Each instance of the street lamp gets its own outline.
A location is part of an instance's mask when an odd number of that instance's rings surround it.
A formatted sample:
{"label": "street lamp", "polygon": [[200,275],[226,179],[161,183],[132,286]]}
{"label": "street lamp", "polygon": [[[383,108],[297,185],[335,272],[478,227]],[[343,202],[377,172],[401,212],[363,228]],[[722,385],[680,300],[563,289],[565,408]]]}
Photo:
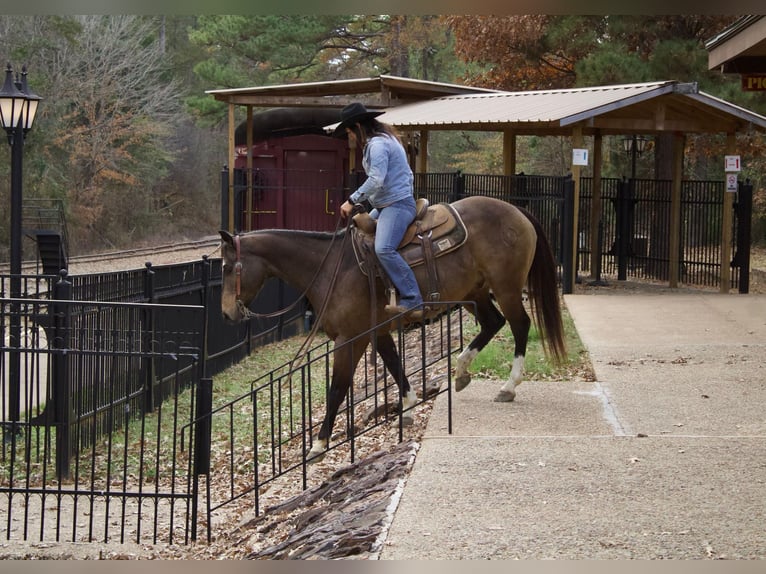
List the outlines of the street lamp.
{"label": "street lamp", "polygon": [[641,155],[645,149],[647,141],[643,136],[632,135],[632,137],[623,139],[622,141],[624,150],[627,154],[631,156],[632,164],[631,178],[635,180],[636,174],[636,157]]}
{"label": "street lamp", "polygon": [[[0,93],[0,123],[7,133],[12,150],[11,180],[10,239],[10,295],[13,300],[21,297],[22,225],[22,166],[24,137],[31,128],[35,117],[40,97],[28,88],[26,66],[22,67],[20,79],[18,73],[14,81],[12,66],[8,63],[6,70],[5,82]],[[11,341],[16,350],[9,354],[9,415],[12,422],[18,421],[20,414],[20,357],[21,325],[20,308],[18,303],[13,303],[9,326]]]}

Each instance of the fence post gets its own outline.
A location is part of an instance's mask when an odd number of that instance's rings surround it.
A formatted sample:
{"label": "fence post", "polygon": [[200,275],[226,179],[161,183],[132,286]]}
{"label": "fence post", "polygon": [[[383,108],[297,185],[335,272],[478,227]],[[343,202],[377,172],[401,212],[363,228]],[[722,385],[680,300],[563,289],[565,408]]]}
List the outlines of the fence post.
{"label": "fence post", "polygon": [[752,206],[753,186],[748,178],[745,183],[740,183],[738,191],[738,199],[736,207],[737,226],[736,253],[732,264],[740,267],[738,290],[740,294],[749,294],[750,256],[751,233],[752,217]]}
{"label": "fence post", "polygon": [[561,237],[562,289],[563,294],[569,294],[573,293],[574,281],[574,272],[573,249],[574,215],[575,211],[574,200],[574,182],[571,178],[563,179],[563,197],[564,197],[562,218]]}
{"label": "fence post", "polygon": [[208,376],[208,337],[209,315],[212,305],[209,304],[210,294],[211,263],[207,254],[202,256],[203,261],[202,266],[201,280],[202,284],[202,304],[203,308],[202,331],[202,337],[201,362],[200,371],[203,377]]}
{"label": "fence post", "polygon": [[461,171],[459,170],[453,175],[452,196],[449,203],[454,202],[465,197],[465,179]]}
{"label": "fence post", "polygon": [[52,382],[55,424],[56,428],[56,472],[59,481],[69,478],[69,468],[71,449],[70,441],[72,417],[71,407],[70,403],[72,392],[68,361],[68,352],[70,344],[71,314],[71,304],[66,302],[70,301],[72,296],[72,283],[67,280],[67,270],[61,270],[59,280],[53,285],[52,316],[53,320],[52,357]]}
{"label": "fence post", "polygon": [[[196,410],[194,422],[194,443],[193,447],[194,458],[192,504],[192,527],[191,540],[197,540],[197,522],[199,495],[199,475],[209,475],[210,471],[211,431],[212,403],[212,392],[213,382],[212,378],[202,378],[197,386],[196,395]],[[207,523],[208,527],[208,543],[210,540],[211,529],[210,528],[209,497],[205,497],[208,501]]]}
{"label": "fence post", "polygon": [[[155,360],[152,356],[151,350],[153,345],[155,330],[155,314],[153,306],[143,310],[142,346],[143,350],[142,367],[144,386],[144,401],[143,405],[144,413],[149,413],[154,411],[155,407],[155,398],[154,394],[155,386]],[[156,303],[155,280],[155,273],[150,262],[146,262],[144,273],[144,300],[148,303]]]}

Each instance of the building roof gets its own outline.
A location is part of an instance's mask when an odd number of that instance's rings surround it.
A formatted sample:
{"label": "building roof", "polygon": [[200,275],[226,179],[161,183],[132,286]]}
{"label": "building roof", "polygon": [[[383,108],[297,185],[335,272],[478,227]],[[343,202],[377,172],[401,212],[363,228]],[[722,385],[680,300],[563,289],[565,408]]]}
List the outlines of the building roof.
{"label": "building roof", "polygon": [[445,83],[411,79],[387,75],[381,75],[376,77],[330,81],[211,90],[205,91],[217,100],[233,104],[266,107],[295,106],[319,106],[340,108],[364,95],[364,101],[367,106],[373,108],[384,108],[447,95],[477,93],[495,93],[495,90]]}
{"label": "building roof", "polygon": [[695,83],[682,83],[674,81],[655,82],[556,90],[481,93],[450,95],[390,108],[378,119],[400,128],[413,129],[444,129],[496,131],[509,128],[518,134],[536,134],[541,135],[570,134],[573,126],[580,123],[585,135],[600,130],[601,134],[649,133],[658,131],[711,132],[734,132],[752,128],[766,131],[766,118],[745,109],[699,91]]}
{"label": "building roof", "polygon": [[742,74],[759,73],[766,73],[766,17],[758,15],[748,15],[740,18],[719,34],[706,42],[705,46],[708,51],[708,68],[712,70],[718,68],[724,73],[738,73]]}

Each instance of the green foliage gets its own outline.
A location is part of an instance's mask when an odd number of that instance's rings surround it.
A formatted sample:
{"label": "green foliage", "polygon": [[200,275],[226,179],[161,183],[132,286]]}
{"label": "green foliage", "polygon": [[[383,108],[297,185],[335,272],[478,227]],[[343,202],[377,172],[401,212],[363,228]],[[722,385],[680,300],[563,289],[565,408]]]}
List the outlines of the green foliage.
{"label": "green foliage", "polygon": [[[533,325],[530,330],[527,351],[525,358],[525,372],[524,376],[526,380],[565,380],[574,376],[592,377],[592,368],[588,354],[578,335],[571,317],[566,309],[562,309],[567,351],[566,361],[558,367],[546,357],[538,331]],[[514,341],[510,330],[506,325],[476,357],[470,371],[484,378],[508,379],[514,358]],[[473,325],[467,329],[467,338],[478,334],[478,327]]]}

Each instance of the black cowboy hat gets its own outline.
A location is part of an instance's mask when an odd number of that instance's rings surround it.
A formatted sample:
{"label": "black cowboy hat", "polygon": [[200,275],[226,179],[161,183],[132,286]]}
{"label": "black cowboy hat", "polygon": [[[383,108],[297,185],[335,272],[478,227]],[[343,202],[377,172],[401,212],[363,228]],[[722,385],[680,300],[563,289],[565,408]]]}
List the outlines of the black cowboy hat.
{"label": "black cowboy hat", "polygon": [[333,135],[337,137],[345,134],[345,128],[353,125],[359,122],[363,122],[381,115],[385,112],[381,111],[369,111],[362,103],[356,102],[346,106],[341,110],[340,117],[340,122],[336,127]]}

